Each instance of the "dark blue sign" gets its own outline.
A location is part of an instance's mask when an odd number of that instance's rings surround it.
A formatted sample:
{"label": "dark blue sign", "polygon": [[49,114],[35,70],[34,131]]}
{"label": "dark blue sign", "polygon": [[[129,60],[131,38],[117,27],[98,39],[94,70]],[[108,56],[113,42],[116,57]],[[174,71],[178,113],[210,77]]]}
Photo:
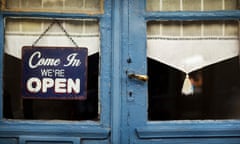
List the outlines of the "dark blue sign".
{"label": "dark blue sign", "polygon": [[23,47],[22,50],[22,94],[24,98],[47,99],[86,99],[87,87],[87,64],[88,52],[87,48],[65,47]]}

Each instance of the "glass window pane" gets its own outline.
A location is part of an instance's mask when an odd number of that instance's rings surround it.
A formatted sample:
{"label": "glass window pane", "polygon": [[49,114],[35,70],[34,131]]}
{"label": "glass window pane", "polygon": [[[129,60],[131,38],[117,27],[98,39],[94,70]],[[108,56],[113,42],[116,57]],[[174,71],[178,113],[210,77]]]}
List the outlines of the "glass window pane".
{"label": "glass window pane", "polygon": [[[179,22],[151,21],[147,23],[147,67],[149,79],[148,84],[148,119],[151,121],[158,120],[162,121],[167,120],[205,120],[228,119],[240,119],[240,68],[238,55],[239,45],[239,37],[238,35],[239,29],[237,21],[184,21]],[[191,93],[183,93],[184,83],[185,79],[189,81],[191,86]],[[180,35],[177,36],[170,33],[163,33],[164,31],[168,31],[174,23],[175,30],[180,30]],[[154,32],[160,29],[162,32],[155,34]],[[188,78],[185,77],[188,73]]]}
{"label": "glass window pane", "polygon": [[[99,77],[99,60],[100,50],[99,52],[100,43],[99,28],[98,21],[93,19],[83,20],[65,20],[59,21],[75,42],[81,47],[88,47],[87,86],[87,99],[83,100],[37,99],[25,99],[22,95],[21,68],[22,63],[21,50],[23,46],[31,46],[33,43],[53,21],[49,19],[33,19],[7,18],[6,20],[4,58],[4,68],[3,77],[4,92],[3,96],[4,102],[4,118],[13,119],[23,119],[46,120],[51,120],[55,119],[60,120],[99,120],[99,102],[100,102],[98,93],[99,83],[98,81]],[[44,36],[40,40],[37,44],[37,46],[50,47],[52,46],[73,47],[73,45],[69,39],[56,23],[54,24]]]}
{"label": "glass window pane", "polygon": [[80,8],[83,8],[84,5],[82,0],[68,0],[67,4],[66,2],[65,5],[65,9],[72,9],[76,10]]}
{"label": "glass window pane", "polygon": [[64,8],[63,7],[63,0],[42,0],[44,10],[45,9],[50,9],[48,8],[55,10]]}
{"label": "glass window pane", "polygon": [[159,22],[155,21],[150,21],[148,27],[147,28],[147,32],[149,36],[156,35],[160,35],[161,31],[160,32],[161,28],[161,24]]}
{"label": "glass window pane", "polygon": [[237,36],[239,34],[238,29],[238,22],[236,21],[233,22],[225,21],[225,31],[224,35],[229,36]]}
{"label": "glass window pane", "polygon": [[[26,0],[28,1],[24,0],[22,2],[21,0],[22,8],[31,8],[29,7],[34,8],[41,8],[42,3],[41,0]],[[11,4],[8,5],[11,6]]]}
{"label": "glass window pane", "polygon": [[181,31],[180,26],[180,22],[174,21],[168,21],[164,22],[161,22],[161,25],[162,29],[161,27],[162,33],[161,31],[162,35],[169,36],[180,36],[180,29]]}
{"label": "glass window pane", "polygon": [[33,32],[38,33],[36,32],[40,33],[41,31],[41,22],[40,24],[38,20],[27,20],[23,22],[21,22],[21,25],[22,31],[27,32]]}
{"label": "glass window pane", "polygon": [[183,0],[183,11],[201,11],[201,0]]}
{"label": "glass window pane", "polygon": [[9,7],[14,8],[19,8],[20,6],[20,0],[8,0],[6,4],[6,7],[9,8]]}
{"label": "glass window pane", "polygon": [[5,31],[12,32],[19,32],[20,30],[20,25],[21,21],[17,19],[11,19],[13,20],[9,20],[7,21],[8,25],[6,25],[5,30]]}
{"label": "glass window pane", "polygon": [[240,2],[239,0],[225,0],[225,9],[228,10],[234,10],[239,8],[236,6],[238,6],[238,2]]}
{"label": "glass window pane", "polygon": [[216,10],[222,10],[223,9],[223,5],[222,0],[204,0],[204,9],[205,11]]}
{"label": "glass window pane", "polygon": [[68,23],[65,24],[66,28],[67,31],[71,33],[83,33],[84,23],[83,21],[73,21],[69,20]]}
{"label": "glass window pane", "polygon": [[180,1],[178,0],[162,0],[162,10],[165,11],[179,11],[180,9]]}
{"label": "glass window pane", "polygon": [[33,11],[60,12],[68,12],[87,13],[92,13],[90,14],[98,13],[102,13],[103,11],[103,0],[8,0],[5,2],[4,9],[8,10],[12,10],[15,11],[15,10],[22,11]]}
{"label": "glass window pane", "polygon": [[88,0],[86,1],[85,2],[85,8],[91,10],[100,10],[100,6],[101,2],[100,0],[89,0],[91,1]]}
{"label": "glass window pane", "polygon": [[198,22],[183,22],[183,36],[201,36],[202,28],[201,22],[197,21]]}
{"label": "glass window pane", "polygon": [[223,22],[219,22],[217,23],[214,21],[207,21],[203,22],[204,24],[204,36],[219,36],[223,35]]}
{"label": "glass window pane", "polygon": [[159,11],[160,9],[160,0],[148,0],[146,6],[147,4],[147,10],[155,11]]}
{"label": "glass window pane", "polygon": [[238,2],[238,0],[147,0],[146,3],[146,10],[149,11],[206,11],[225,10],[235,10],[239,8],[237,8]]}

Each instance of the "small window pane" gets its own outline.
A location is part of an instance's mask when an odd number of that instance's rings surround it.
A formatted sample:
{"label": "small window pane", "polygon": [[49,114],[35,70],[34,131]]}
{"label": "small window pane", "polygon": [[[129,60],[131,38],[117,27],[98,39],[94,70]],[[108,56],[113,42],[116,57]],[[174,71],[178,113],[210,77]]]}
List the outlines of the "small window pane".
{"label": "small window pane", "polygon": [[239,8],[236,6],[238,6],[238,2],[240,2],[239,0],[225,0],[225,9],[228,10],[234,10]]}
{"label": "small window pane", "polygon": [[69,12],[88,13],[102,13],[103,9],[103,0],[8,0],[3,4],[6,4],[2,7],[7,10],[11,10],[16,11],[14,10],[23,11],[34,11],[61,12]]}
{"label": "small window pane", "polygon": [[230,36],[237,36],[239,32],[238,31],[238,22],[236,21],[232,22],[226,21],[225,24],[225,34],[223,35]]}
{"label": "small window pane", "polygon": [[169,36],[180,36],[180,29],[179,25],[180,27],[180,22],[174,21],[170,21],[168,22],[163,22],[161,23],[162,35]]}
{"label": "small window pane", "polygon": [[147,33],[152,36],[153,35],[160,35],[161,31],[160,32],[161,28],[161,24],[159,22],[155,21],[151,21],[150,23],[149,21],[149,24],[147,28]]}
{"label": "small window pane", "polygon": [[183,11],[200,11],[201,9],[201,4],[200,0],[183,0]]}
{"label": "small window pane", "polygon": [[162,7],[163,11],[176,11],[180,10],[180,1],[178,0],[162,0]]}
{"label": "small window pane", "polygon": [[76,10],[83,7],[84,3],[83,5],[83,1],[79,0],[67,0],[70,2],[65,3],[65,9],[72,9]]}
{"label": "small window pane", "polygon": [[19,32],[20,30],[20,25],[21,21],[17,19],[11,19],[13,20],[9,20],[7,23],[9,24],[7,26],[6,24],[5,31],[12,32]]}
{"label": "small window pane", "polygon": [[160,10],[160,0],[148,0],[147,3],[147,10],[158,11]]}
{"label": "small window pane", "polygon": [[42,0],[44,10],[45,9],[50,9],[48,8],[55,10],[64,8],[63,7],[63,0]]}
{"label": "small window pane", "polygon": [[100,0],[89,0],[91,1],[88,0],[86,2],[85,0],[85,5],[86,9],[93,10],[99,10],[100,4]]}
{"label": "small window pane", "polygon": [[[64,100],[42,99],[26,99],[21,96],[21,65],[22,61],[21,54],[21,50],[23,46],[31,46],[36,39],[46,30],[53,21],[49,19],[35,19],[7,18],[5,24],[5,37],[4,60],[3,84],[4,86],[3,100],[4,118],[13,119],[23,119],[46,120],[99,120],[100,111],[99,104],[100,103],[98,90],[99,86],[99,61],[100,49],[99,51],[100,43],[99,28],[98,21],[93,19],[83,20],[65,20],[59,21],[63,26],[70,36],[80,47],[88,47],[87,88],[87,100]],[[73,45],[66,35],[57,24],[54,24],[40,40],[37,44],[37,46],[44,46],[49,47],[54,46],[73,47]]]}
{"label": "small window pane", "polygon": [[40,21],[34,20],[27,20],[23,22],[22,23],[21,27],[22,25],[22,31],[27,32],[36,32],[34,33],[38,32],[41,32],[41,23],[38,22]]}
{"label": "small window pane", "polygon": [[235,10],[239,8],[237,8],[238,2],[238,0],[147,0],[146,3],[147,3],[146,6],[147,11],[206,11],[225,10]]}
{"label": "small window pane", "polygon": [[183,22],[183,36],[201,36],[202,27],[201,22]]}
{"label": "small window pane", "polygon": [[27,0],[23,1],[22,1],[21,5],[22,3],[22,8],[31,8],[29,7],[34,8],[40,8],[42,4],[43,3],[39,0],[30,0],[26,1]]}
{"label": "small window pane", "polygon": [[65,24],[66,28],[67,31],[73,33],[83,33],[84,22],[82,21],[67,21],[69,22]]}
{"label": "small window pane", "polygon": [[204,36],[219,36],[223,35],[223,22],[219,22],[217,23],[214,21],[207,21],[209,22],[204,22]]}
{"label": "small window pane", "polygon": [[223,9],[223,5],[222,0],[204,0],[204,9],[205,11],[216,10],[222,10]]}
{"label": "small window pane", "polygon": [[6,7],[17,8],[21,7],[20,6],[20,0],[8,0],[6,4]]}

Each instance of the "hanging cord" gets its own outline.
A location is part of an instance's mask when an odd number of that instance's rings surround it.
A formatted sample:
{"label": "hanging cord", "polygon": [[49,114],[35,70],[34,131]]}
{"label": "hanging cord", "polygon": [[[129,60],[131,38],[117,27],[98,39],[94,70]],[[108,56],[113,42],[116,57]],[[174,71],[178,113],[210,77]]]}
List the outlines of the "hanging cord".
{"label": "hanging cord", "polygon": [[53,21],[46,29],[33,43],[32,46],[33,47],[41,40],[39,39],[43,39],[42,38],[52,27],[55,23],[55,21]]}
{"label": "hanging cord", "polygon": [[78,48],[79,47],[75,41],[73,39],[62,25],[58,20],[54,20],[46,29],[34,42],[32,45],[32,47],[35,47],[38,42],[44,37],[42,36],[45,36],[48,31],[52,28],[55,23],[59,26],[64,33],[75,46],[76,47]]}
{"label": "hanging cord", "polygon": [[58,21],[56,21],[56,22],[61,29],[69,39],[75,46],[76,47],[78,48],[79,46],[77,44],[69,34],[66,30],[65,28],[64,30],[64,28],[60,22]]}

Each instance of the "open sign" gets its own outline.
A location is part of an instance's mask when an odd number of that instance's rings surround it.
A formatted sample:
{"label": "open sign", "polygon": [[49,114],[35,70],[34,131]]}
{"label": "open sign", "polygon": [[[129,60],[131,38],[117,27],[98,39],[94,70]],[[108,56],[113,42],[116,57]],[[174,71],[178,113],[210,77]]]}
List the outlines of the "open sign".
{"label": "open sign", "polygon": [[22,47],[22,94],[24,98],[53,99],[86,99],[87,87],[87,64],[88,52],[87,48],[65,47],[27,47]]}

